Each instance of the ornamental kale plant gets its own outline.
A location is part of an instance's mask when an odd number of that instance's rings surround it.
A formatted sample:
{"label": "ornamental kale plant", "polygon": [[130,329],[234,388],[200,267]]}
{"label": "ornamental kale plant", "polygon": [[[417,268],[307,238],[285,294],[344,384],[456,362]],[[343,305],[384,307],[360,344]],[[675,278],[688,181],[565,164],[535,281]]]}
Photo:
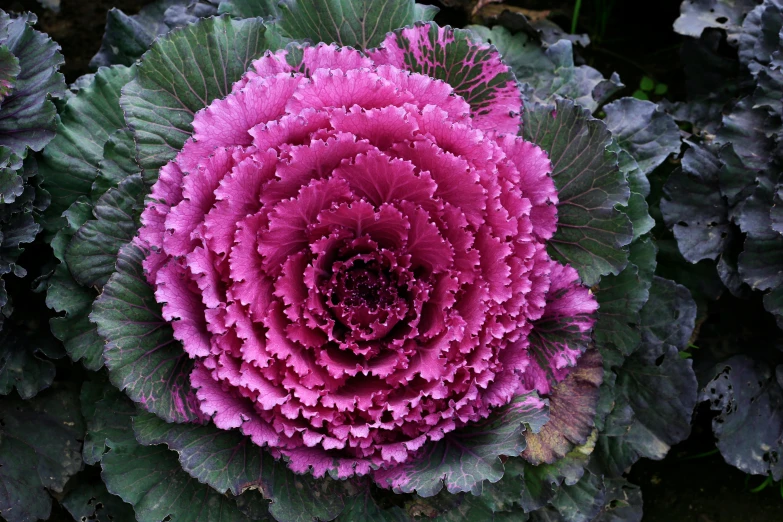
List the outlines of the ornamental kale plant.
{"label": "ornamental kale plant", "polygon": [[27,270],[18,263],[25,244],[32,243],[40,229],[35,219],[48,205],[48,194],[40,188],[36,162],[32,152],[42,149],[54,136],[56,109],[52,99],[62,97],[65,90],[64,79],[57,71],[63,61],[58,45],[45,35],[33,29],[36,19],[33,14],[11,15],[0,9],[0,343],[4,348],[0,358],[0,393],[6,395],[16,388],[21,397],[30,398],[51,384],[55,373],[54,366],[48,357],[57,358],[65,354],[50,338],[35,331],[47,328],[36,319],[30,320],[13,314],[15,301],[24,302],[25,297],[18,279],[27,275]]}
{"label": "ornamental kale plant", "polygon": [[11,522],[47,518],[51,491],[73,517],[125,520],[560,520],[569,521],[641,520],[641,494],[623,475],[640,457],[659,459],[688,435],[698,389],[691,362],[679,356],[693,336],[697,308],[687,288],[657,276],[648,176],[681,146],[675,120],[649,101],[613,97],[623,84],[575,61],[572,39],[559,39],[512,15],[483,26],[455,29],[432,22],[436,9],[406,0],[375,2],[361,0],[184,2],[163,0],[132,17],[112,11],[94,74],[76,80],[58,113],[56,135],[36,161],[52,202],[39,219],[57,264],[46,281],[51,330],[74,363],[79,387],[57,382],[50,403],[9,402],[0,415],[13,434],[43,421],[60,426],[35,451],[53,461],[2,462],[0,480],[10,491],[4,516]]}
{"label": "ornamental kale plant", "polygon": [[[780,59],[783,46],[779,35],[783,25],[783,3],[775,0],[760,2],[702,2],[697,6],[684,2],[675,30],[694,38],[683,49],[684,59],[696,64],[689,80],[689,102],[671,106],[674,116],[692,127],[693,133],[680,168],[666,182],[660,208],[664,221],[671,228],[683,259],[691,263],[714,261],[702,279],[715,272],[730,293],[745,300],[763,291],[763,305],[783,327],[781,300],[783,293],[783,229],[780,225],[781,165],[780,143],[783,136],[783,74]],[[783,476],[780,460],[783,445],[783,367],[776,339],[768,337],[753,345],[732,347],[712,355],[713,367],[703,370],[701,398],[718,413],[713,422],[718,448],[727,462],[748,473],[772,476],[778,482]],[[735,49],[731,54],[718,52],[723,40]],[[713,16],[728,18],[723,23],[713,20]]]}

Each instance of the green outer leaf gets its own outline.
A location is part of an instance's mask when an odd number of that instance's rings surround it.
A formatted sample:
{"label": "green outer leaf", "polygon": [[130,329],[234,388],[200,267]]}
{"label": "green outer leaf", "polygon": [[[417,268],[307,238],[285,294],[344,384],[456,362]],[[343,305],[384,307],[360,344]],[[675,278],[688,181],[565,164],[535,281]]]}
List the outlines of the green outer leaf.
{"label": "green outer leaf", "polygon": [[107,450],[107,440],[121,441],[131,427],[131,417],[136,411],[134,404],[122,393],[103,379],[98,379],[93,381],[86,381],[82,386],[80,397],[81,405],[87,428],[82,453],[84,461],[88,464],[96,464],[100,462]]}
{"label": "green outer leaf", "polygon": [[131,522],[135,520],[135,515],[131,506],[123,501],[117,496],[113,495],[108,492],[104,483],[98,478],[91,478],[87,479],[79,475],[74,480],[75,486],[63,499],[61,503],[76,521],[113,522]]}
{"label": "green outer leaf", "polygon": [[[96,290],[80,286],[74,279],[63,262],[56,268],[50,280],[46,298],[46,305],[57,312],[64,312],[66,316],[52,318],[49,323],[52,333],[64,343],[65,350],[73,361],[83,360],[85,367],[91,370],[99,370],[103,365],[103,351],[104,341],[98,336],[96,328],[90,321],[88,317],[97,294]],[[62,228],[55,236],[51,244],[57,258],[64,261],[65,247],[77,229],[91,217],[92,207],[85,196],[81,196],[64,214],[66,228]]]}
{"label": "green outer leaf", "polygon": [[278,0],[224,0],[219,3],[218,14],[227,14],[234,17],[239,18],[268,17],[275,17],[279,15]]}
{"label": "green outer leaf", "polygon": [[31,29],[36,17],[29,15],[22,15],[11,18],[0,8],[0,45],[4,45],[18,60],[20,71],[16,78],[14,89],[2,102],[2,111],[0,111],[0,149],[9,148],[20,157],[24,157],[27,147],[38,152],[54,138],[54,120],[56,109],[49,97],[63,97],[65,89],[64,77],[57,71],[64,60],[59,51],[59,45],[45,34]]}
{"label": "green outer leaf", "polygon": [[282,33],[295,40],[309,40],[313,42],[337,43],[342,46],[350,46],[359,49],[369,49],[378,46],[389,31],[412,24],[417,21],[431,19],[435,12],[417,6],[413,0],[389,0],[381,2],[373,0],[280,0],[281,17],[279,24]]}
{"label": "green outer leaf", "polygon": [[100,69],[89,84],[81,88],[77,94],[68,101],[61,113],[57,125],[57,136],[44,151],[40,165],[45,188],[53,194],[52,203],[45,215],[44,227],[53,232],[62,227],[60,216],[79,196],[89,195],[98,171],[99,163],[103,157],[104,144],[115,131],[126,126],[119,104],[120,88],[127,83],[134,74],[134,69],[121,66],[116,67]]}
{"label": "green outer leaf", "polygon": [[665,344],[672,345],[679,349],[684,349],[688,344],[695,327],[696,311],[696,305],[687,288],[672,281],[655,276],[651,287],[649,299],[641,311],[641,323],[642,339],[645,343],[656,346],[661,346]]}
{"label": "green outer leaf", "polygon": [[65,259],[69,269],[75,280],[82,286],[102,288],[115,269],[116,258],[120,248],[132,240],[136,234],[139,224],[138,219],[146,190],[141,178],[141,174],[135,174],[123,180],[118,187],[109,189],[97,202],[93,211],[96,219],[88,221],[78,230],[71,240],[65,252]]}
{"label": "green outer leaf", "polygon": [[396,492],[410,493],[416,491],[422,498],[436,495],[445,485],[449,493],[471,492],[475,495],[481,494],[484,480],[495,483],[503,477],[504,467],[499,457],[503,455],[519,455],[525,448],[525,425],[535,434],[546,424],[548,405],[534,393],[518,396],[507,406],[494,410],[487,419],[448,433],[439,441],[426,445],[423,453],[401,465],[385,472],[376,472],[380,482],[386,480]]}
{"label": "green outer leaf", "polygon": [[350,496],[346,501],[345,510],[336,518],[336,522],[353,522],[357,521],[368,522],[408,522],[410,519],[403,510],[396,506],[386,509],[381,508],[376,502],[372,495],[371,487],[367,487],[358,494]]}
{"label": "green outer leaf", "polygon": [[630,248],[630,262],[618,276],[607,276],[602,279],[596,292],[599,307],[593,332],[593,337],[606,362],[609,350],[617,350],[624,356],[630,355],[638,346],[641,341],[640,320],[640,311],[649,298],[649,291],[656,265],[656,256],[657,250],[654,242],[649,238],[633,243]]}
{"label": "green outer leaf", "polygon": [[89,319],[98,326],[98,334],[106,340],[104,358],[113,384],[125,392],[136,402],[143,404],[144,408],[169,422],[191,422],[199,420],[201,416],[195,396],[191,389],[189,376],[193,363],[173,336],[171,325],[161,317],[161,308],[145,278],[141,264],[146,254],[138,245],[131,243],[119,250],[116,272],[112,275],[94,305]]}
{"label": "green outer leaf", "polygon": [[0,45],[0,108],[3,101],[12,91],[16,83],[17,78],[21,70],[18,58],[16,58],[8,47],[4,45]]}
{"label": "green outer leaf", "polygon": [[45,489],[60,493],[70,477],[82,467],[79,440],[83,437],[84,428],[78,405],[78,396],[75,390],[67,387],[56,386],[27,401],[23,401],[13,398],[4,398],[0,403],[0,497],[0,511],[7,522],[32,522],[50,517],[51,499]]}
{"label": "green outer leaf", "polygon": [[134,134],[139,165],[145,170],[144,179],[153,181],[157,179],[157,170],[177,154],[191,134],[194,114],[215,99],[224,97],[231,92],[232,86],[248,68],[252,60],[260,56],[267,47],[264,37],[265,27],[260,19],[234,20],[226,16],[205,19],[173,31],[163,38],[159,38],[141,59],[136,78],[123,88],[121,103],[129,126]]}
{"label": "green outer leaf", "polygon": [[45,335],[25,334],[12,327],[5,327],[0,333],[0,395],[8,395],[15,387],[22,399],[29,399],[50,386],[54,379],[56,372],[54,364],[43,355],[47,354],[58,355],[56,351],[60,349],[55,340]]}
{"label": "green outer leaf", "polygon": [[603,479],[588,470],[575,485],[565,485],[558,489],[554,497],[551,501],[551,508],[531,513],[531,521],[535,522],[551,520],[546,512],[550,509],[554,509],[560,516],[559,520],[566,522],[588,522],[598,515],[604,505],[606,492]]}
{"label": "green outer leaf", "polygon": [[620,273],[627,263],[628,254],[625,248],[632,240],[633,232],[630,219],[614,207],[627,204],[630,193],[627,181],[617,166],[617,154],[609,150],[611,136],[604,123],[591,117],[589,112],[566,100],[557,100],[555,110],[539,105],[524,111],[523,138],[535,143],[548,152],[553,165],[552,177],[558,190],[558,229],[553,239],[549,241],[548,249],[553,258],[572,265],[579,273],[583,282],[590,287],[604,275]]}
{"label": "green outer leaf", "polygon": [[132,432],[129,427],[121,439],[110,439],[105,442],[110,449],[101,460],[102,477],[110,493],[117,495],[133,506],[137,522],[158,522],[168,518],[183,522],[250,522],[238,509],[234,500],[197,481],[182,470],[175,454],[162,446],[143,447],[134,440]]}
{"label": "green outer leaf", "polygon": [[93,200],[97,201],[109,188],[117,187],[122,180],[142,170],[135,162],[135,145],[132,132],[125,127],[114,132],[104,145],[103,157],[98,166],[99,172],[92,186],[91,193]]}
{"label": "green outer leaf", "polygon": [[188,474],[222,493],[229,491],[235,496],[250,488],[259,488],[264,495],[273,501],[269,509],[275,519],[289,521],[330,520],[343,510],[343,500],[336,490],[336,483],[329,479],[316,480],[309,476],[296,475],[288,469],[285,463],[274,458],[237,431],[220,430],[212,424],[202,426],[191,424],[170,424],[149,413],[141,412],[132,421],[136,438],[144,446],[164,443],[178,453],[181,466]]}
{"label": "green outer leaf", "polygon": [[679,154],[681,146],[680,132],[676,123],[670,115],[661,110],[657,104],[626,97],[606,105],[603,109],[606,113],[604,120],[612,135],[622,149],[626,151],[635,159],[642,174],[647,175],[660,165],[670,154]]}

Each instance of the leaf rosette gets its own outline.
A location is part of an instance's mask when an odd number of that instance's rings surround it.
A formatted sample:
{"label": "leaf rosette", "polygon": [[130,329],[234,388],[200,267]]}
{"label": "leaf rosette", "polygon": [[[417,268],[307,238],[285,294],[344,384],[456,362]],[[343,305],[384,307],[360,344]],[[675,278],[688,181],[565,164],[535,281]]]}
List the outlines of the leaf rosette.
{"label": "leaf rosette", "polygon": [[[517,79],[495,49],[472,33],[427,22],[433,12],[409,1],[324,0],[310,3],[223,2],[218,11],[236,15],[207,18],[160,36],[135,65],[102,68],[69,99],[60,116],[60,134],[42,156],[46,183],[57,191],[45,224],[60,264],[51,281],[47,304],[66,315],[51,322],[71,356],[91,369],[108,368],[109,380],[134,402],[108,387],[86,406],[85,461],[100,464],[107,489],[132,505],[140,520],[195,516],[186,498],[202,498],[234,518],[271,516],[278,520],[359,519],[406,520],[407,514],[380,501],[376,485],[425,504],[429,514],[498,513],[510,510],[599,513],[608,500],[628,494],[621,481],[610,482],[584,469],[597,439],[605,388],[611,388],[625,360],[642,343],[642,309],[649,295],[656,251],[649,238],[645,176],[673,150],[670,129],[651,104],[618,103],[606,124],[590,115],[610,95],[593,69],[564,71],[552,64],[568,60],[568,45],[547,56],[541,80],[524,106]],[[555,489],[579,488],[577,507]],[[345,19],[344,25],[308,24],[317,20]],[[580,98],[588,108],[560,97],[557,92]],[[627,113],[639,126],[617,124]],[[505,502],[486,503],[502,490]]]}

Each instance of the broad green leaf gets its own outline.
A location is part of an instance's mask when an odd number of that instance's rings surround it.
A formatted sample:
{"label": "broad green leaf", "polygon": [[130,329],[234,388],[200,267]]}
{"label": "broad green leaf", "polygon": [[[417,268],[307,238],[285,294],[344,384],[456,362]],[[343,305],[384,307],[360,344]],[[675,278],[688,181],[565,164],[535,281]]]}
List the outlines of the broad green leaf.
{"label": "broad green leaf", "polygon": [[94,68],[119,64],[129,66],[142,56],[158,36],[165,34],[175,27],[179,27],[202,17],[214,15],[218,10],[211,3],[197,2],[190,0],[157,0],[143,7],[137,14],[130,16],[113,7],[108,13],[101,48],[91,61],[90,66]]}
{"label": "broad green leaf", "polygon": [[158,522],[169,519],[184,522],[250,522],[239,510],[234,500],[201,483],[183,471],[175,453],[162,446],[143,446],[134,439],[132,430],[129,426],[113,438],[105,440],[109,450],[101,460],[102,478],[109,492],[120,497],[124,501],[132,505],[138,522]]}
{"label": "broad green leaf", "polygon": [[126,126],[119,104],[120,90],[134,74],[134,69],[122,66],[100,69],[89,84],[83,87],[66,104],[59,117],[57,128],[57,137],[48,145],[43,154],[40,166],[45,188],[52,193],[52,203],[45,216],[44,226],[52,233],[63,226],[60,215],[81,196],[89,195],[103,156],[104,144],[115,131]]}
{"label": "broad green leaf", "polygon": [[61,502],[63,506],[71,515],[75,521],[114,522],[131,522],[135,520],[135,515],[131,506],[118,497],[109,493],[104,483],[97,477],[87,476],[84,472],[74,478],[75,487],[68,492]]}
{"label": "broad green leaf", "polygon": [[343,501],[336,488],[336,483],[330,479],[314,479],[310,476],[297,475],[288,469],[284,461],[275,459],[238,431],[221,430],[212,424],[202,426],[194,424],[170,424],[149,413],[139,412],[133,423],[136,439],[143,445],[165,444],[178,453],[181,466],[188,474],[222,493],[229,491],[235,496],[250,488],[257,488],[272,501],[270,511],[276,519],[291,522],[319,519],[331,520],[343,509]]}
{"label": "broad green leaf", "polygon": [[626,247],[632,240],[633,232],[630,219],[615,207],[627,204],[630,193],[627,181],[617,166],[617,155],[609,150],[611,136],[604,123],[591,117],[589,112],[566,100],[557,100],[555,110],[540,105],[524,110],[523,137],[546,150],[553,164],[552,176],[558,191],[558,229],[547,248],[554,258],[575,267],[586,285],[593,286],[603,275],[620,273],[627,263],[628,255]]}
{"label": "broad green leaf", "polygon": [[356,521],[377,522],[408,522],[410,519],[403,510],[398,507],[394,506],[388,509],[381,508],[373,497],[371,487],[367,486],[357,494],[353,495],[346,499],[345,507],[341,514],[336,518],[336,522],[352,522]]}
{"label": "broad green leaf", "polygon": [[133,403],[120,391],[101,378],[85,382],[82,386],[80,397],[82,411],[86,424],[86,431],[82,453],[84,461],[88,464],[96,464],[100,462],[107,450],[107,440],[121,441],[131,427],[131,416],[137,412]]}
{"label": "broad green leaf", "polygon": [[19,69],[12,91],[3,98],[0,113],[0,151],[5,148],[9,149],[19,156],[24,157],[28,148],[38,152],[54,137],[56,109],[49,97],[63,97],[65,89],[64,77],[57,71],[64,60],[59,52],[59,46],[45,34],[34,30],[32,26],[36,20],[34,15],[28,14],[11,17],[0,8],[0,44],[18,60]]}
{"label": "broad green leaf", "polygon": [[696,306],[687,288],[672,281],[655,276],[650,290],[649,299],[641,311],[641,321],[640,326],[643,342],[654,346],[672,345],[679,349],[685,349],[689,342],[695,328]]}
{"label": "broad green leaf", "polygon": [[[531,513],[531,522],[540,522],[554,520],[566,522],[588,522],[593,520],[600,512],[604,505],[606,492],[603,478],[588,471],[583,476],[575,485],[565,485],[559,488],[551,501],[551,507]],[[550,512],[555,510],[557,516]]]}
{"label": "broad green leaf", "polygon": [[604,119],[608,128],[621,148],[629,153],[637,163],[643,175],[647,175],[660,165],[670,154],[679,154],[681,145],[680,132],[673,118],[662,110],[654,103],[637,100],[633,98],[623,98],[605,106],[603,110],[607,113]]}
{"label": "broad green leaf", "polygon": [[279,10],[278,6],[279,0],[222,0],[219,5],[218,10],[218,14],[227,14],[233,17],[238,18],[269,17],[275,17],[279,14]]}
{"label": "broad green leaf", "polygon": [[417,21],[430,21],[437,11],[419,6],[412,0],[391,0],[380,2],[369,0],[281,0],[280,5],[281,18],[279,24],[283,34],[295,40],[308,40],[314,42],[337,43],[342,46],[350,46],[361,50],[375,47],[382,42],[388,32],[412,24]]}
{"label": "broad green leaf", "polygon": [[134,174],[121,181],[117,187],[110,189],[98,199],[93,210],[95,218],[86,222],[76,233],[71,240],[65,252],[65,259],[70,272],[78,283],[86,287],[102,288],[115,269],[116,258],[120,248],[134,238],[140,224],[139,219],[144,196],[146,191],[140,174]]}
{"label": "broad green leaf", "polygon": [[502,478],[504,470],[500,455],[519,455],[525,448],[526,425],[533,433],[540,431],[547,419],[547,404],[534,393],[516,397],[508,406],[497,409],[486,419],[448,433],[439,441],[427,444],[420,455],[394,468],[376,472],[376,479],[391,485],[395,492],[410,493],[414,491],[423,497],[434,496],[445,486],[450,493],[471,492],[475,495],[481,494],[484,480],[495,483]]}
{"label": "broad green leaf", "polygon": [[76,282],[64,262],[66,246],[74,234],[92,215],[92,205],[85,196],[81,196],[64,213],[65,227],[60,229],[53,239],[51,245],[55,255],[61,262],[56,268],[49,282],[46,299],[47,306],[57,312],[64,312],[64,317],[57,317],[50,319],[50,327],[53,334],[63,342],[66,351],[73,361],[81,360],[88,369],[97,370],[103,366],[103,349],[104,341],[98,335],[95,325],[90,322],[88,317],[97,294],[95,289],[83,287]]}
{"label": "broad green leaf", "polygon": [[48,357],[57,358],[63,356],[62,349],[47,333],[40,333],[23,331],[19,326],[7,325],[0,332],[0,395],[8,395],[15,387],[21,399],[29,399],[50,386],[54,379],[56,372],[54,364]]}
{"label": "broad green leaf", "polygon": [[160,305],[155,299],[152,289],[147,282],[141,264],[146,252],[132,242],[120,249],[117,261],[117,271],[112,275],[94,305],[89,319],[98,326],[98,333],[106,342],[104,357],[113,384],[128,394],[135,402],[143,404],[144,408],[170,422],[193,422],[201,416],[195,396],[191,389],[189,376],[193,363],[173,336],[171,325],[162,317]]}
{"label": "broad green leaf", "polygon": [[46,490],[61,494],[68,479],[81,469],[80,441],[84,433],[84,426],[79,412],[78,393],[70,388],[58,386],[41,393],[32,399],[25,401],[9,397],[0,400],[0,511],[7,522],[32,522],[50,517],[51,499]]}
{"label": "broad green leaf", "polygon": [[132,132],[125,127],[116,131],[105,143],[103,157],[98,166],[99,172],[92,186],[91,193],[92,200],[97,201],[109,188],[117,187],[122,180],[141,171],[140,167],[135,163],[135,145]]}
{"label": "broad green leaf", "polygon": [[640,320],[640,311],[649,298],[649,292],[656,264],[655,259],[657,250],[651,238],[631,244],[629,263],[618,276],[607,276],[602,279],[595,293],[599,304],[599,309],[596,315],[597,319],[593,329],[593,337],[606,362],[609,350],[617,350],[624,356],[630,355],[638,346],[641,341]]}
{"label": "broad green leaf", "polygon": [[136,142],[138,163],[144,170],[144,180],[157,180],[157,170],[176,155],[192,132],[192,122],[195,112],[207,106],[215,99],[224,97],[231,92],[232,86],[248,68],[252,60],[259,57],[267,48],[264,25],[259,18],[235,20],[225,16],[203,19],[196,23],[174,30],[164,37],[157,39],[141,59],[136,78],[123,89],[121,104]]}

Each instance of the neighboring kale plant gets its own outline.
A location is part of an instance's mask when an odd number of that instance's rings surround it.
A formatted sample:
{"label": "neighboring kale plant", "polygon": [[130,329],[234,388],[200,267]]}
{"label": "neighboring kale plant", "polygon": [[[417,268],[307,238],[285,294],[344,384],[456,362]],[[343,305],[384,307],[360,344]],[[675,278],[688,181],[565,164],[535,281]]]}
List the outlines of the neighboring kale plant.
{"label": "neighboring kale plant", "polygon": [[690,363],[677,355],[693,334],[695,307],[686,289],[654,275],[656,254],[646,202],[646,176],[680,145],[676,125],[652,103],[623,99],[605,107],[606,123],[591,116],[619,85],[591,69],[575,67],[568,39],[546,49],[535,39],[527,72],[510,51],[527,37],[492,29],[508,41],[508,63],[474,33],[430,23],[434,10],[409,1],[324,0],[271,3],[234,0],[217,8],[233,16],[207,17],[158,37],[137,63],[131,54],[85,79],[61,111],[58,136],[44,151],[40,169],[53,198],[44,223],[59,264],[49,282],[47,304],[62,315],[50,323],[72,358],[97,371],[82,388],[85,463],[101,467],[100,477],[62,502],[75,517],[90,514],[83,499],[99,498],[116,519],[132,507],[137,520],[410,520],[419,516],[444,520],[640,520],[641,494],[621,476],[640,457],[660,458],[688,433],[697,389]]}
{"label": "neighboring kale plant", "polygon": [[[762,2],[719,2],[683,3],[683,14],[674,27],[683,34],[701,39],[686,42],[683,55],[689,69],[689,102],[673,106],[673,115],[691,126],[694,133],[680,168],[668,179],[660,206],[664,220],[672,230],[682,256],[691,263],[714,261],[719,277],[730,292],[739,298],[754,298],[763,292],[763,305],[783,328],[783,186],[781,176],[783,169],[783,60],[783,1],[767,0]],[[783,359],[772,335],[755,342],[729,348],[730,357],[718,355],[713,368],[704,371],[702,400],[709,400],[712,409],[719,412],[713,423],[718,447],[726,461],[751,474],[771,475],[777,481],[783,477],[783,365]],[[720,52],[723,37],[736,49],[736,58]],[[728,17],[729,24],[704,24],[714,15]],[[709,11],[719,5],[726,12]],[[725,27],[725,34],[715,27]]]}
{"label": "neighboring kale plant", "polygon": [[58,45],[45,35],[33,29],[36,19],[32,14],[13,15],[0,10],[0,395],[0,480],[0,511],[5,520],[14,521],[44,519],[50,516],[52,501],[50,494],[61,495],[69,478],[83,467],[80,449],[84,431],[78,396],[78,387],[54,383],[55,367],[50,359],[64,356],[62,349],[46,331],[46,325],[38,314],[25,314],[31,300],[29,282],[21,282],[27,271],[18,264],[24,244],[32,243],[40,229],[36,221],[48,203],[48,194],[38,186],[37,166],[33,153],[42,149],[55,135],[56,109],[51,99],[62,97],[65,91],[64,79],[58,70],[63,61]]}

